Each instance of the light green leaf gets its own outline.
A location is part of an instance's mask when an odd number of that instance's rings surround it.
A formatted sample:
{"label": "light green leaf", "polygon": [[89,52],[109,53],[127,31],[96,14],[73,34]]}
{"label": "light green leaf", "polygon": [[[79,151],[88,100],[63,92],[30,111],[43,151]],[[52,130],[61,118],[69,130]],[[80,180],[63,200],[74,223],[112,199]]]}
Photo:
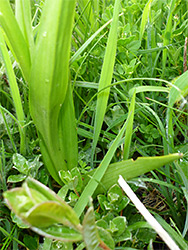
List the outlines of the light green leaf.
{"label": "light green leaf", "polygon": [[42,228],[44,229],[32,227],[32,230],[41,235],[45,237],[48,237],[57,240],[65,242],[69,242],[80,241],[82,240],[82,236],[81,233],[71,228],[65,227],[61,225],[56,225],[46,228]]}
{"label": "light green leaf", "polygon": [[100,238],[98,233],[97,228],[95,224],[95,219],[94,210],[92,206],[88,209],[88,210],[85,216],[84,215],[83,226],[83,238],[85,243],[88,250],[95,250],[99,244],[100,242]]}
{"label": "light green leaf", "polygon": [[62,183],[57,172],[62,169],[66,170],[77,166],[77,137],[71,87],[69,85],[69,66],[70,50],[72,34],[72,28],[74,19],[75,5],[75,0],[71,1],[62,0],[58,1],[48,0],[44,3],[42,15],[40,21],[40,25],[37,36],[35,49],[32,63],[31,76],[29,85],[30,89],[30,109],[33,120],[38,130],[40,140],[40,144],[44,162],[53,178],[58,182]]}
{"label": "light green leaf", "polygon": [[65,203],[61,203],[61,204],[55,201],[47,201],[49,202],[44,202],[34,207],[25,214],[25,219],[28,223],[34,227],[36,227],[41,228],[50,226],[53,224],[57,223],[61,223],[67,226],[72,226],[74,227],[79,225],[79,220],[75,213],[73,209]]}

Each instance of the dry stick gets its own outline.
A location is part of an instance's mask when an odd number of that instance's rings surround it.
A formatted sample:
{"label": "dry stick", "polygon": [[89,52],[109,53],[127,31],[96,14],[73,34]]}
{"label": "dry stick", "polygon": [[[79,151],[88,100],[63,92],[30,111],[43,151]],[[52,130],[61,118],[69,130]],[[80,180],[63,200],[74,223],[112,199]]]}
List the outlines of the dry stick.
{"label": "dry stick", "polygon": [[138,198],[126,182],[120,174],[118,182],[121,187],[130,199],[134,204],[135,206],[143,216],[146,220],[159,235],[170,249],[173,250],[180,250],[180,249],[169,235],[158,222],[151,214],[146,208],[143,204]]}
{"label": "dry stick", "polygon": [[185,39],[184,49],[183,60],[183,71],[186,72],[187,70],[187,36]]}

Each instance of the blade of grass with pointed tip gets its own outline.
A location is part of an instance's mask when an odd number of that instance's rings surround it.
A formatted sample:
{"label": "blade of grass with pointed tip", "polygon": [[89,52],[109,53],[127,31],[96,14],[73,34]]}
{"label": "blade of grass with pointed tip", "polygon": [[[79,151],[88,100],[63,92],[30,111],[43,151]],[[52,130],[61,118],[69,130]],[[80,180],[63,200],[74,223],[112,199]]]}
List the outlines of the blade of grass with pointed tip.
{"label": "blade of grass with pointed tip", "polygon": [[141,42],[145,29],[146,25],[148,21],[148,18],[150,10],[152,0],[149,0],[145,6],[143,11],[141,23],[140,27],[140,31],[139,38]]}
{"label": "blade of grass with pointed tip", "polygon": [[[115,3],[114,8],[113,19],[108,39],[107,44],[102,70],[100,78],[98,91],[99,91],[110,84],[112,79],[114,63],[115,62],[115,58],[117,43],[117,35],[118,23],[120,4],[120,0],[116,0]],[[91,155],[93,160],[93,157],[97,143],[105,114],[108,100],[110,91],[110,88],[108,88],[104,91],[99,93],[97,97],[97,103],[95,119],[94,124],[94,133],[92,149],[92,153]]]}
{"label": "blade of grass with pointed tip", "polygon": [[[67,170],[66,147],[65,141],[73,139],[68,137],[68,133],[76,136],[75,127],[74,112],[69,113],[69,119],[64,119],[61,112],[64,107],[72,105],[72,101],[67,101],[66,97],[67,93],[71,99],[72,98],[71,91],[67,92],[69,81],[69,63],[71,42],[75,8],[75,0],[73,1],[60,0],[60,1],[47,0],[44,5],[37,37],[31,72],[31,79],[29,84],[30,90],[30,111],[35,124],[39,132],[42,152],[47,168],[57,182],[61,183],[58,173],[58,171],[62,169]],[[60,131],[61,128],[60,123],[64,123],[64,129],[69,131],[64,131],[64,135],[66,135],[66,140],[63,141],[62,134]],[[78,153],[71,149],[68,149],[72,152],[73,160]],[[72,106],[68,108],[72,111]],[[75,137],[73,141],[78,140]],[[67,104],[63,104],[66,100]]]}
{"label": "blade of grass with pointed tip", "polygon": [[18,85],[17,84],[15,75],[13,70],[11,61],[9,55],[4,39],[2,32],[2,30],[0,27],[0,48],[5,66],[9,82],[10,86],[11,94],[14,104],[16,112],[17,117],[20,124],[19,128],[20,138],[20,152],[23,154],[25,154],[26,147],[25,134],[25,129],[23,128],[24,124],[24,120],[25,118],[23,109],[22,104],[21,97],[19,91]]}
{"label": "blade of grass with pointed tip", "polygon": [[82,193],[79,199],[74,208],[75,211],[80,218],[80,214],[81,215],[89,200],[87,199],[91,196],[92,196],[96,189],[100,181],[103,177],[115,152],[118,146],[125,131],[127,124],[128,119],[129,121],[129,116],[128,118],[115,139],[112,144],[108,151],[104,157],[101,163],[97,169],[96,169],[92,179],[90,179],[90,180],[85,188]]}
{"label": "blade of grass with pointed tip", "polygon": [[16,19],[11,8],[10,4],[8,0],[2,0],[0,6],[0,25],[1,25],[6,36],[6,41],[8,45],[16,60],[19,64],[26,81],[30,80],[29,79],[30,74],[31,62],[29,48],[20,29]]}
{"label": "blade of grass with pointed tip", "polygon": [[134,116],[135,104],[136,91],[134,91],[131,101],[131,103],[129,109],[129,117],[130,117],[128,121],[126,130],[125,135],[125,139],[123,155],[123,159],[125,160],[129,158],[129,154],[131,142],[132,137],[133,125]]}
{"label": "blade of grass with pointed tip", "polygon": [[[95,195],[101,193],[102,193],[107,190],[113,185],[117,183],[120,174],[121,175],[122,175],[125,180],[129,180],[133,178],[137,177],[157,168],[158,168],[170,163],[175,160],[182,158],[182,154],[176,153],[174,154],[167,155],[163,156],[147,157],[139,157],[135,160],[131,159],[111,164],[110,164],[101,181],[96,190]],[[94,174],[90,173],[93,177],[94,179]],[[94,173],[97,170],[93,170]]]}
{"label": "blade of grass with pointed tip", "polygon": [[132,95],[135,90],[137,92],[135,93],[150,92],[165,92],[169,93],[170,89],[169,91],[169,88],[165,87],[155,86],[139,86],[135,88],[136,87],[134,87],[129,90],[129,95]]}
{"label": "blade of grass with pointed tip", "polygon": [[107,27],[112,21],[112,19],[107,22],[101,27],[87,40],[75,53],[71,58],[70,60],[70,64],[72,64],[79,56],[87,47],[94,39],[99,33],[105,29],[105,27]]}

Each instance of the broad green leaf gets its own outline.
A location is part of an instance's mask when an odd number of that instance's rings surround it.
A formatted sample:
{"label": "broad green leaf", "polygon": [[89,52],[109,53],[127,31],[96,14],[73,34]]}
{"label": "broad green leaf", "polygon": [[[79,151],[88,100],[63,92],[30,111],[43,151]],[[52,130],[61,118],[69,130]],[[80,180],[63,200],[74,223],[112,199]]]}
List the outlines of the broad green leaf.
{"label": "broad green leaf", "polygon": [[77,138],[73,103],[71,89],[69,81],[69,64],[70,50],[75,8],[75,1],[60,0],[60,1],[47,0],[44,4],[39,29],[37,36],[35,49],[32,63],[31,76],[29,85],[30,89],[30,109],[32,117],[39,133],[41,149],[44,161],[50,173],[57,182],[62,183],[57,172],[62,169],[66,170],[77,166]]}
{"label": "broad green leaf", "polygon": [[7,182],[11,183],[15,183],[20,182],[26,179],[27,175],[23,174],[17,174],[15,175],[9,175],[9,178],[8,176]]}
{"label": "broad green leaf", "polygon": [[27,81],[29,80],[31,65],[31,61],[29,48],[27,43],[20,29],[16,19],[14,15],[10,5],[9,0],[2,0],[0,6],[0,24],[6,36],[6,40],[10,49],[14,56],[16,60],[19,64],[20,66],[25,79]]}
{"label": "broad green leaf", "polygon": [[[111,164],[110,164],[101,181],[94,195],[105,192],[104,187],[107,190],[113,185],[117,183],[119,176],[120,175],[121,175],[127,180],[137,177],[150,171],[163,166],[175,160],[181,159],[182,155],[183,154],[174,153],[176,154],[165,155],[167,156],[146,157],[139,157],[135,160],[131,159]],[[96,170],[92,171],[95,172]],[[94,174],[93,177],[94,179]]]}
{"label": "broad green leaf", "polygon": [[16,188],[5,192],[4,195],[5,200],[10,209],[12,209],[16,214],[19,217],[32,226],[40,228],[50,226],[56,223],[61,223],[75,228],[79,227],[79,220],[76,214],[72,208],[57,195],[51,190],[44,185],[37,181],[30,178],[28,178],[21,188]]}
{"label": "broad green leaf", "polygon": [[29,170],[29,167],[26,159],[21,155],[16,153],[16,154],[13,155],[13,159],[11,160],[13,160],[14,168],[18,170],[21,173],[27,175]]}
{"label": "broad green leaf", "polygon": [[88,250],[95,250],[99,244],[100,242],[100,238],[98,233],[96,224],[95,223],[95,219],[94,210],[92,206],[88,209],[88,210],[85,216],[84,215],[83,226],[83,239],[85,243]]}
{"label": "broad green leaf", "polygon": [[120,236],[125,231],[127,224],[126,218],[123,216],[117,216],[117,217],[112,220],[112,221],[117,228],[117,232],[114,232],[113,235],[115,237]]}
{"label": "broad green leaf", "polygon": [[117,43],[117,37],[118,21],[120,5],[120,0],[116,0],[115,2],[114,9],[113,19],[107,43],[105,55],[103,64],[99,83],[99,87],[98,89],[99,93],[97,97],[97,103],[95,119],[94,124],[94,134],[92,148],[92,159],[94,154],[94,153],[97,143],[101,129],[104,117],[106,110],[108,100],[110,91],[110,88],[105,89],[104,91],[100,92],[100,90],[111,84],[115,59]]}
{"label": "broad green leaf", "polygon": [[45,237],[48,237],[57,240],[65,242],[69,242],[80,241],[82,240],[82,234],[79,232],[71,228],[65,227],[61,225],[56,225],[46,228],[42,228],[44,229],[32,227],[32,230],[41,235]]}
{"label": "broad green leaf", "polygon": [[113,239],[111,235],[108,231],[101,227],[98,227],[98,232],[101,239],[111,250],[115,249],[115,244]]}
{"label": "broad green leaf", "polygon": [[64,202],[65,203],[59,203],[55,201],[47,201],[49,202],[44,202],[35,206],[30,210],[27,212],[24,219],[31,225],[35,227],[41,228],[51,226],[51,225],[56,223],[60,223],[67,226],[74,227],[79,225],[79,221],[73,209],[68,205]]}
{"label": "broad green leaf", "polygon": [[27,194],[23,188],[16,188],[9,191],[4,192],[3,195],[7,204],[9,207],[9,208],[13,210],[17,216],[21,217],[20,214],[20,213],[24,213],[31,209],[34,204],[32,200],[27,196]]}

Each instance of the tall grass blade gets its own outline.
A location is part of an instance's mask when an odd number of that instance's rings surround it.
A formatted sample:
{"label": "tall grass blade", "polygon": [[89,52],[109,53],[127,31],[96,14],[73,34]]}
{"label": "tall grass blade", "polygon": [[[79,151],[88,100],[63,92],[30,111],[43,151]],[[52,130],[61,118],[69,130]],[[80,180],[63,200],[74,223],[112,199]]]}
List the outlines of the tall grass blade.
{"label": "tall grass blade", "polygon": [[6,36],[6,41],[17,62],[18,62],[21,68],[24,77],[27,82],[29,80],[31,64],[31,61],[29,48],[20,28],[14,15],[10,5],[9,0],[2,0],[0,6],[0,24]]}
{"label": "tall grass blade", "polygon": [[174,240],[180,247],[181,249],[186,250],[188,249],[188,245],[187,243],[180,234],[177,233],[163,218],[162,220],[162,217],[156,213],[153,212],[155,216],[155,217],[157,220],[163,227],[171,236]]}
{"label": "tall grass blade", "polygon": [[109,149],[102,161],[100,165],[94,173],[92,177],[83,191],[77,203],[76,204],[74,209],[78,216],[80,216],[81,215],[89,200],[89,197],[92,196],[96,189],[99,183],[103,177],[115,152],[118,146],[125,131],[127,124],[128,119],[129,121],[129,116],[127,120],[125,123]]}
{"label": "tall grass blade", "polygon": [[20,124],[19,126],[20,138],[20,152],[25,155],[26,151],[25,131],[25,130],[23,127],[25,122],[24,121],[25,117],[22,105],[21,97],[19,91],[18,85],[17,84],[15,75],[13,70],[11,61],[9,55],[4,39],[2,32],[2,29],[0,29],[0,48],[5,66],[9,82],[10,86],[11,94],[16,112],[17,118]]}
{"label": "tall grass blade", "polygon": [[[72,166],[71,157],[67,158],[66,153],[69,149],[72,154],[72,158],[75,164],[75,156],[77,156],[77,150],[73,151],[71,148],[67,149],[67,142],[76,141],[74,112],[69,113],[69,118],[62,113],[66,105],[66,109],[73,110],[72,105],[72,100],[71,89],[67,92],[69,84],[69,68],[70,50],[75,8],[75,1],[60,0],[60,1],[47,0],[44,5],[37,37],[31,72],[31,77],[29,85],[30,89],[30,109],[32,117],[39,133],[42,153],[44,157],[44,161],[50,173],[57,182],[61,183],[58,173],[58,171],[62,169],[67,170],[67,163]],[[67,137],[62,139],[62,134],[60,131],[63,125],[64,130],[63,135]],[[67,136],[71,134],[71,137]]]}
{"label": "tall grass blade", "polygon": [[152,1],[153,0],[149,0],[145,6],[143,11],[141,23],[140,27],[140,31],[139,38],[141,42],[145,29],[146,25],[148,21],[149,14]]}
{"label": "tall grass blade", "polygon": [[133,94],[131,101],[131,103],[129,109],[129,117],[130,117],[128,121],[126,130],[125,135],[125,141],[124,146],[123,159],[126,160],[129,158],[129,154],[131,142],[133,129],[134,112],[135,108],[135,104],[136,90]]}
{"label": "tall grass blade", "polygon": [[[171,0],[171,3],[167,19],[166,29],[165,29],[163,37],[163,46],[165,46],[169,45],[170,41],[171,41],[172,31],[172,23],[173,13],[176,1],[177,0]],[[167,49],[163,50],[162,67],[163,65],[163,73],[164,75],[164,70],[166,66],[167,54]]]}
{"label": "tall grass blade", "polygon": [[[117,44],[117,35],[118,21],[120,5],[120,0],[116,0],[115,3],[114,8],[113,19],[108,39],[107,44],[102,70],[100,78],[98,91],[99,91],[109,85],[110,85],[112,79],[114,63],[115,61],[116,48]],[[92,149],[92,160],[94,154],[97,143],[102,125],[106,109],[110,91],[110,87],[102,92],[99,93],[97,98],[97,102],[96,113],[94,124],[94,133]]]}

